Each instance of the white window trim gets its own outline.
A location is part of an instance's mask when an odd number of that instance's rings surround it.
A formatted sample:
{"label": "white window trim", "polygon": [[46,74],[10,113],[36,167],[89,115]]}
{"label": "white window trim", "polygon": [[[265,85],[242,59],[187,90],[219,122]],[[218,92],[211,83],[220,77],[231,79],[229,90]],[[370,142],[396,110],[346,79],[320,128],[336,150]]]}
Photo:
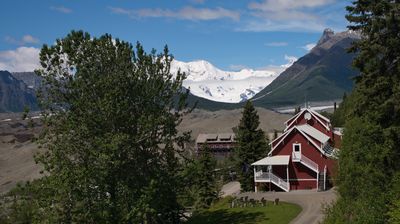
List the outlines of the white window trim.
{"label": "white window trim", "polygon": [[298,144],[299,148],[299,152],[301,153],[301,143],[293,143],[292,147],[292,151],[295,152],[295,146],[297,146]]}

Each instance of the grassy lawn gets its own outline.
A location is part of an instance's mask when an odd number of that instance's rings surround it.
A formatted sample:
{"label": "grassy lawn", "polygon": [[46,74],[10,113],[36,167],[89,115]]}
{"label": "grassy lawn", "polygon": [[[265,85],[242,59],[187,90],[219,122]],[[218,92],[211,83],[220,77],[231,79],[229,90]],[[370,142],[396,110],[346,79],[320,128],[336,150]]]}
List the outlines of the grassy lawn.
{"label": "grassy lawn", "polygon": [[194,215],[188,222],[190,224],[259,224],[269,223],[278,224],[287,224],[297,216],[301,212],[301,207],[297,205],[283,202],[279,202],[279,205],[275,205],[269,200],[266,207],[257,207],[235,208],[229,208],[229,198],[222,199],[209,209],[202,212]]}

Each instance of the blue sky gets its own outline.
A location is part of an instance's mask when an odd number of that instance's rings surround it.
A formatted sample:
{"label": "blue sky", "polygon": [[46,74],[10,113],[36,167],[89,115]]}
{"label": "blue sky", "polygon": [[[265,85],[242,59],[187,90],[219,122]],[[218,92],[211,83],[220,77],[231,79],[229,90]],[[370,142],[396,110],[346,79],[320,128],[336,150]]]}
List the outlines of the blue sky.
{"label": "blue sky", "polygon": [[154,48],[160,51],[166,43],[177,60],[186,61],[201,59],[207,60],[219,68],[227,70],[237,70],[241,68],[248,68],[259,69],[286,63],[285,56],[293,56],[298,58],[307,53],[307,47],[317,42],[324,28],[331,28],[336,31],[342,31],[346,29],[345,6],[350,4],[350,0],[236,0],[173,0],[125,0],[111,1],[99,0],[75,1],[71,0],[59,1],[44,1],[2,0],[0,4],[1,8],[0,19],[0,70],[28,70],[38,62],[35,56],[43,44],[53,44],[56,38],[61,38],[74,29],[87,31],[92,35],[98,36],[105,33],[110,33],[115,37],[134,43],[139,40],[147,50]]}

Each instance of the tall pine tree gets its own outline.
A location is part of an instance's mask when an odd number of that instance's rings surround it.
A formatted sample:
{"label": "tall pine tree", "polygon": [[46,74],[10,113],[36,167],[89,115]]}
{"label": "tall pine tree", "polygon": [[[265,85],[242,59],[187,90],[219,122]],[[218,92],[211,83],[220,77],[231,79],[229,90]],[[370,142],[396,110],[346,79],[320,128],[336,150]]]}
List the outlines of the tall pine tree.
{"label": "tall pine tree", "polygon": [[331,207],[327,214],[326,223],[384,223],[398,219],[399,210],[400,190],[398,178],[400,169],[399,161],[400,157],[400,38],[400,1],[386,0],[379,1],[371,0],[359,0],[353,2],[352,6],[346,7],[349,13],[346,18],[350,21],[350,29],[361,33],[362,39],[354,44],[351,50],[357,53],[354,63],[355,67],[359,69],[360,73],[355,79],[356,85],[353,92],[345,101],[351,102],[344,111],[345,120],[346,122],[342,148],[339,155],[339,192],[340,196],[335,206]]}
{"label": "tall pine tree", "polygon": [[242,191],[254,191],[254,175],[251,166],[252,163],[266,156],[268,152],[268,146],[266,138],[263,131],[259,127],[259,117],[256,110],[252,104],[251,101],[247,101],[245,105],[242,113],[242,117],[238,126],[235,131],[236,137],[237,145],[235,149],[234,156],[235,164],[237,169],[238,177],[239,183],[240,181]]}
{"label": "tall pine tree", "polygon": [[204,146],[201,151],[197,162],[198,166],[198,172],[197,176],[195,180],[197,187],[197,192],[198,192],[195,206],[198,208],[208,208],[214,200],[218,198],[219,191],[217,186],[216,177],[214,173],[216,168],[216,161],[212,154],[211,155],[210,149],[206,146]]}

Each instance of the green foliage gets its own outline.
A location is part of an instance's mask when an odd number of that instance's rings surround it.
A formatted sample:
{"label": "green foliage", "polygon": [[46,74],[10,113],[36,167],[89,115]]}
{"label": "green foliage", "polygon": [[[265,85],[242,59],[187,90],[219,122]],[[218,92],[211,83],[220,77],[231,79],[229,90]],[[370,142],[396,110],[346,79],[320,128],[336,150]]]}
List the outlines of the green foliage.
{"label": "green foliage", "polygon": [[198,162],[198,176],[196,181],[194,182],[197,187],[198,195],[195,206],[197,208],[209,208],[213,201],[217,199],[219,195],[219,190],[217,184],[216,176],[215,175],[216,161],[211,153],[209,148],[205,146],[201,151]]}
{"label": "green foliage", "polygon": [[47,220],[47,223],[53,223],[57,221],[54,218],[55,216],[50,210],[43,207],[43,204],[51,202],[54,192],[50,189],[45,187],[49,181],[51,177],[43,177],[45,178],[38,179],[31,182],[27,182],[24,184],[19,183],[16,187],[6,194],[0,197],[0,223],[8,224],[21,223],[43,223],[39,220]]}
{"label": "green foliage", "polygon": [[238,126],[235,130],[237,145],[234,152],[234,156],[235,164],[237,171],[238,175],[238,179],[241,185],[241,189],[244,191],[254,191],[254,175],[251,166],[252,163],[266,156],[269,150],[268,144],[263,131],[259,127],[259,117],[254,107],[250,101],[247,101],[242,114],[242,117]]}
{"label": "green foliage", "polygon": [[297,205],[283,202],[280,202],[279,205],[272,205],[272,202],[268,202],[266,207],[257,206],[259,207],[240,207],[230,208],[229,205],[233,198],[228,196],[228,197],[220,199],[219,201],[210,208],[199,213],[194,214],[189,220],[188,223],[193,224],[262,224],[266,223],[283,224],[290,223],[301,211],[301,207]]}
{"label": "green foliage", "polygon": [[187,161],[185,168],[182,173],[183,179],[185,183],[191,183],[185,185],[185,190],[180,198],[184,206],[189,207],[193,207],[197,210],[208,208],[212,203],[212,202],[218,198],[220,190],[220,185],[217,179],[216,173],[215,171],[217,162],[211,153],[209,149],[205,145],[200,152],[199,156],[195,158],[191,161]]}
{"label": "green foliage", "polygon": [[389,218],[389,223],[398,224],[400,223],[400,172],[397,172],[394,176],[392,183],[392,184],[389,197],[390,197],[390,201],[388,214],[387,214]]}
{"label": "green foliage", "polygon": [[28,106],[24,106],[24,109],[22,115],[22,120],[24,120],[28,117],[30,109]]}
{"label": "green foliage", "polygon": [[356,78],[356,87],[351,95],[345,98],[343,109],[339,113],[337,123],[345,123],[345,130],[342,147],[339,156],[339,190],[340,196],[338,202],[328,209],[326,223],[379,223],[398,222],[399,218],[399,193],[400,195],[398,176],[400,169],[399,161],[400,157],[400,65],[398,60],[400,56],[400,39],[399,35],[400,29],[400,1],[362,1],[354,1],[352,6],[347,7],[348,13],[347,18],[351,23],[350,28],[362,34],[363,38],[354,44],[351,51],[358,53],[353,64],[359,69],[360,73]]}
{"label": "green foliage", "polygon": [[363,34],[364,38],[362,40],[355,43],[351,50],[359,53],[354,61],[354,65],[360,70],[360,75],[356,77],[356,82],[357,86],[355,90],[356,98],[353,109],[354,114],[358,116],[366,116],[374,122],[377,122],[385,128],[393,124],[400,125],[400,68],[398,59],[400,56],[400,39],[398,35],[400,31],[400,3],[397,1],[370,1],[357,1],[347,8],[349,12],[347,19],[352,23],[350,28]]}
{"label": "green foliage", "polygon": [[177,156],[183,151],[182,147],[188,139],[189,134],[179,135],[176,128],[186,110],[185,105],[186,94],[181,93],[182,82],[185,77],[180,72],[174,79],[170,71],[171,57],[166,46],[163,53],[157,55],[154,49],[149,55],[138,42],[134,51],[131,44],[113,38],[109,35],[104,35],[99,38],[91,37],[88,33],[72,31],[67,37],[57,40],[54,46],[44,45],[40,53],[41,69],[37,71],[45,80],[44,90],[41,95],[41,103],[44,109],[44,131],[40,137],[39,144],[48,150],[36,156],[36,160],[43,165],[45,173],[51,177],[40,186],[37,200],[32,203],[40,203],[40,211],[46,212],[43,216],[35,214],[32,222],[39,223],[156,223],[161,222],[178,223],[183,209],[176,198],[183,189],[185,184],[179,174],[182,168]]}
{"label": "green foliage", "polygon": [[351,116],[352,106],[353,108],[354,102],[354,94],[350,94],[350,95],[348,98],[346,92],[343,96],[342,101],[339,105],[339,106],[330,117],[331,122],[334,127],[344,127],[346,122]]}
{"label": "green foliage", "polygon": [[305,97],[307,98],[307,101],[323,101],[340,99],[343,93],[350,91],[353,87],[353,82],[350,78],[356,75],[358,71],[350,66],[355,54],[347,54],[347,49],[355,39],[346,38],[328,50],[319,49],[319,55],[312,53],[308,54],[296,61],[294,65],[280,74],[273,82],[257,94],[254,98],[263,97],[261,99],[254,101],[254,105],[258,107],[268,107],[287,106],[304,103]]}
{"label": "green foliage", "polygon": [[338,201],[335,216],[328,217],[327,223],[385,223],[385,207],[387,199],[386,194],[391,189],[387,182],[381,180],[390,180],[390,173],[387,169],[387,162],[391,160],[390,146],[385,141],[384,131],[380,126],[371,124],[370,122],[359,118],[354,118],[346,124],[343,142],[339,157],[339,174],[338,179],[339,183],[339,187],[338,191],[341,196]]}

